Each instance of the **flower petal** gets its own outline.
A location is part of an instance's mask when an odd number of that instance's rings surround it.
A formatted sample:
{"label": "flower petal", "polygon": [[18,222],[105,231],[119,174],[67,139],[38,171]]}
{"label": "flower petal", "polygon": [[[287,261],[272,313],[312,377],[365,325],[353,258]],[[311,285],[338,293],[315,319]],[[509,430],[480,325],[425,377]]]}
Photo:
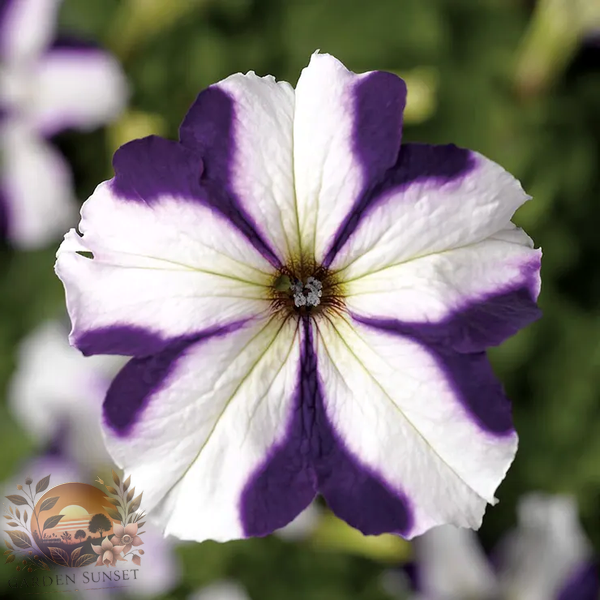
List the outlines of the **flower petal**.
{"label": "flower petal", "polygon": [[93,551],[97,554],[100,554],[103,550],[102,546],[100,545],[94,545],[92,544],[91,546]]}
{"label": "flower petal", "polygon": [[126,528],[122,525],[123,524],[117,523],[113,525],[113,529],[114,537],[112,538],[114,543],[120,543],[120,539],[126,532]]}
{"label": "flower petal", "polygon": [[4,195],[8,238],[16,246],[28,249],[42,247],[59,236],[65,229],[76,221],[76,211],[72,196],[71,173],[65,160],[55,149],[21,125],[10,124],[2,132],[4,146],[2,184]]}
{"label": "flower petal", "polygon": [[461,528],[447,525],[434,528],[414,540],[415,558],[417,568],[418,590],[425,598],[470,598],[487,599],[494,598],[497,588],[495,575],[474,532]]}
{"label": "flower petal", "polygon": [[[437,525],[450,524],[473,528],[479,527],[487,503],[495,503],[494,493],[513,459],[517,445],[517,437],[512,428],[509,405],[483,353],[462,355],[419,338],[400,335],[391,326],[388,331],[376,321],[352,322],[340,318],[335,321],[322,320],[318,325],[318,365],[324,414],[337,445],[344,448],[345,460],[360,461],[362,468],[344,477],[342,468],[332,466],[328,488],[319,487],[333,511],[365,534],[396,532],[410,539]],[[370,493],[375,485],[378,491],[376,501]],[[362,473],[369,473],[369,487]]]}
{"label": "flower petal", "polygon": [[65,128],[93,129],[114,119],[123,109],[127,101],[128,91],[126,79],[117,60],[105,51],[88,46],[71,44],[71,45],[55,45],[42,56],[36,68],[36,82],[37,88],[30,116],[36,129],[45,135],[51,135]]}
{"label": "flower petal", "polygon": [[106,551],[110,550],[114,547],[113,546],[110,540],[107,537],[103,539],[101,543],[101,548]]}
{"label": "flower petal", "polygon": [[292,129],[294,105],[294,91],[287,82],[278,82],[271,76],[260,78],[253,71],[245,75],[235,74],[201,92],[182,123],[180,134],[182,143],[202,156],[206,169],[204,182],[217,195],[221,195],[224,202],[241,209],[265,242],[265,253],[270,253],[272,265],[283,261],[284,255],[298,248],[298,231],[295,207],[293,176]]}
{"label": "flower petal", "polygon": [[476,352],[500,343],[540,316],[536,303],[540,288],[540,267],[541,251],[532,249],[530,239],[520,230],[513,227],[473,245],[423,257],[346,282],[346,304],[349,311],[363,318],[403,321],[400,327],[417,329],[430,340],[445,344],[461,352]]}
{"label": "flower petal", "polygon": [[[144,492],[145,507],[166,532],[183,539],[213,539],[221,541],[248,535],[258,529],[267,533],[290,522],[314,497],[314,487],[307,499],[295,492],[303,485],[303,473],[297,471],[299,460],[286,465],[287,477],[274,491],[277,497],[269,498],[279,511],[267,524],[255,520],[241,498],[246,481],[266,460],[268,450],[282,438],[290,415],[299,366],[299,350],[295,323],[272,318],[198,341],[187,342],[148,359],[133,359],[115,379],[105,401],[106,443],[114,459]],[[262,509],[268,500],[262,497]]]}
{"label": "flower petal", "polygon": [[326,261],[346,279],[351,279],[419,257],[477,243],[509,227],[512,215],[528,198],[518,181],[497,164],[479,154],[452,146],[433,146],[418,144],[404,144],[400,150],[398,161],[380,184],[365,192],[345,218],[344,225],[337,231]]}
{"label": "flower petal", "polygon": [[138,528],[138,524],[136,523],[131,523],[127,525],[126,525],[124,529],[124,533],[130,536],[134,536],[137,534]]}
{"label": "flower petal", "polygon": [[139,546],[144,544],[142,543],[144,543],[140,537],[136,535],[133,540],[132,542],[132,546]]}
{"label": "flower petal", "polygon": [[[147,356],[164,348],[174,339],[229,325],[261,314],[269,308],[268,286],[272,277],[272,267],[230,221],[202,202],[202,193],[197,179],[201,164],[179,144],[158,138],[147,138],[127,145],[115,155],[116,178],[99,186],[82,208],[81,237],[71,230],[59,250],[56,271],[66,287],[67,303],[73,327],[70,340],[85,354],[116,354]],[[81,251],[92,252],[93,260],[81,255]]]}
{"label": "flower petal", "polygon": [[331,246],[340,243],[335,236],[337,231],[348,226],[345,221],[361,198],[382,180],[387,172],[396,162],[400,145],[402,126],[402,116],[406,100],[406,87],[403,81],[391,73],[373,72],[356,75],[348,70],[335,58],[327,54],[314,53],[308,67],[303,70],[297,85],[294,121],[294,173],[303,251],[313,254],[317,262],[331,263]]}
{"label": "flower petal", "polygon": [[581,567],[591,559],[591,546],[579,522],[575,499],[568,496],[549,496],[535,493],[522,497],[517,508],[519,524],[518,528],[502,540],[497,554],[502,597],[510,597],[517,593],[527,598],[556,598],[574,570]]}
{"label": "flower petal", "polygon": [[41,52],[49,43],[53,35],[57,16],[61,0],[4,0],[0,5],[0,57],[7,61],[24,60],[33,58]]}

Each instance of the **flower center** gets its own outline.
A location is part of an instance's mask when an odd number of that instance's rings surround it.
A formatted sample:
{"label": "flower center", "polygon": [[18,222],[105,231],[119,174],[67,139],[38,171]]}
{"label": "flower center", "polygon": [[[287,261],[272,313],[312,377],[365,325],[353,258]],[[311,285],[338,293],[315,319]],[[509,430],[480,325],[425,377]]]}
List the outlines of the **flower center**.
{"label": "flower center", "polygon": [[278,313],[286,317],[305,315],[316,316],[325,312],[340,311],[344,306],[342,290],[342,286],[335,274],[311,261],[303,261],[292,261],[280,270],[274,278],[271,290],[271,300],[273,309]]}
{"label": "flower center", "polygon": [[294,305],[298,308],[302,306],[314,307],[320,304],[320,299],[322,296],[322,283],[318,280],[311,276],[307,278],[305,285],[298,279],[290,284],[290,289],[293,295]]}
{"label": "flower center", "polygon": [[121,541],[126,544],[130,543],[132,538],[131,537],[130,535],[126,534],[121,538]]}

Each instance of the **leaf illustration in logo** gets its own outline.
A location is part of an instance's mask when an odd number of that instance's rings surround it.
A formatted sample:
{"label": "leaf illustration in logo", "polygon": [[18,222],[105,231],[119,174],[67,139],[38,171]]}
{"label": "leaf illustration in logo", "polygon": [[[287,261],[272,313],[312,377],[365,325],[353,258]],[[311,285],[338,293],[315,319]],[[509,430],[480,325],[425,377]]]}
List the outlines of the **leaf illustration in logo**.
{"label": "leaf illustration in logo", "polygon": [[141,564],[141,560],[140,556],[134,555],[132,558],[132,562],[139,566]]}
{"label": "leaf illustration in logo", "polygon": [[69,566],[69,557],[65,550],[57,547],[51,547],[47,549],[49,549],[51,556],[52,560],[57,564],[61,566]]}
{"label": "leaf illustration in logo", "polygon": [[109,503],[117,507],[121,506],[121,504],[119,500],[107,497],[105,497],[104,500],[105,500]]}
{"label": "leaf illustration in logo", "polygon": [[43,529],[50,529],[56,526],[61,520],[64,516],[65,515],[53,515],[46,520],[44,524]]}
{"label": "leaf illustration in logo", "polygon": [[145,521],[144,521],[140,523],[138,523],[138,528],[140,528],[144,526],[145,525]]}
{"label": "leaf illustration in logo", "polygon": [[7,541],[5,539],[5,543],[7,547],[9,550],[13,550],[13,546]]}
{"label": "leaf illustration in logo", "polygon": [[49,571],[50,569],[50,568],[47,563],[41,560],[39,562],[43,570],[45,570]]}
{"label": "leaf illustration in logo", "polygon": [[84,555],[79,557],[73,566],[76,567],[82,567],[90,565],[96,562],[98,558],[98,556],[91,554],[86,554]]}
{"label": "leaf illustration in logo", "polygon": [[113,480],[118,487],[120,484],[120,480],[118,476],[114,470],[111,470],[112,474]]}
{"label": "leaf illustration in logo", "polygon": [[19,531],[7,531],[8,535],[15,546],[21,549],[26,549],[31,547],[31,541],[29,537],[25,532]]}
{"label": "leaf illustration in logo", "polygon": [[15,508],[15,513],[18,519],[20,519],[20,512],[18,508],[16,510]]}
{"label": "leaf illustration in logo", "polygon": [[114,487],[110,486],[106,486],[107,491],[111,494],[116,495],[118,495],[118,492]]}
{"label": "leaf illustration in logo", "polygon": [[[13,504],[18,505],[27,505],[27,500],[23,497],[19,495],[10,495],[5,497],[10,500]],[[12,514],[12,507],[10,507],[10,511]]]}
{"label": "leaf illustration in logo", "polygon": [[111,507],[102,507],[110,517],[114,520],[121,521],[121,517],[118,512]]}
{"label": "leaf illustration in logo", "polygon": [[81,546],[71,552],[70,561],[72,567],[74,567],[76,562],[79,557],[82,550]]}
{"label": "leaf illustration in logo", "polygon": [[36,493],[38,493],[42,492],[47,489],[50,479],[50,475],[48,475],[40,480],[36,485]]}
{"label": "leaf illustration in logo", "polygon": [[28,520],[28,515],[27,511],[24,511],[24,523],[26,524]]}
{"label": "leaf illustration in logo", "polygon": [[49,510],[53,508],[59,499],[58,495],[57,497],[52,497],[45,499],[42,503],[40,508],[40,512]]}
{"label": "leaf illustration in logo", "polygon": [[133,500],[129,508],[130,511],[133,512],[137,510],[140,506],[143,493],[143,492],[140,494],[135,498]]}
{"label": "leaf illustration in logo", "polygon": [[123,490],[125,493],[129,487],[131,479],[131,476],[129,476],[123,483]]}
{"label": "leaf illustration in logo", "polygon": [[8,525],[13,527],[17,527],[19,525],[15,522],[9,522]]}
{"label": "leaf illustration in logo", "polygon": [[12,554],[8,556],[5,562],[5,564],[13,562],[15,560],[15,556],[16,555]]}
{"label": "leaf illustration in logo", "polygon": [[135,491],[135,487],[128,492],[128,493],[126,497],[127,502],[130,502],[132,499],[134,495]]}
{"label": "leaf illustration in logo", "polygon": [[14,517],[10,515],[4,515],[4,518],[8,520],[10,520]]}

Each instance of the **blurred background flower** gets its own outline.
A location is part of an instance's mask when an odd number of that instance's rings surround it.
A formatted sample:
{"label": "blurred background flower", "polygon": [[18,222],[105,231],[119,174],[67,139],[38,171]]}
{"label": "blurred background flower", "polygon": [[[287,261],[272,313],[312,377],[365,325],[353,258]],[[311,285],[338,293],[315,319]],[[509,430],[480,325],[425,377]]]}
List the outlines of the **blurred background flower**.
{"label": "blurred background flower", "polygon": [[[544,287],[539,301],[545,317],[490,353],[495,369],[507,388],[521,440],[517,459],[497,494],[501,503],[488,510],[478,537],[465,531],[441,564],[450,574],[464,572],[460,557],[471,556],[464,578],[483,594],[486,585],[498,592],[499,573],[504,573],[502,593],[522,600],[534,580],[522,573],[538,573],[545,590],[563,586],[561,600],[579,600],[575,586],[589,576],[584,562],[600,550],[600,438],[597,434],[600,415],[600,245],[596,226],[600,219],[600,53],[599,0],[380,0],[371,3],[345,0],[0,0],[0,222],[7,237],[0,251],[0,480],[12,489],[28,475],[71,478],[111,480],[97,425],[102,394],[120,363],[82,357],[66,346],[63,289],[53,272],[54,255],[62,234],[77,223],[76,208],[101,181],[111,177],[110,159],[115,149],[125,141],[154,133],[176,138],[178,123],[200,89],[232,73],[251,70],[293,82],[315,48],[336,55],[353,71],[385,69],[403,76],[409,85],[404,140],[455,144],[477,150],[511,170],[533,197],[514,218],[544,250]],[[421,562],[427,539],[410,544],[392,536],[365,537],[343,525],[318,501],[299,521],[270,537],[239,542],[165,545],[165,563],[160,560],[157,540],[155,588],[128,588],[127,593],[182,600],[221,590],[234,600],[377,600],[409,598],[410,586],[390,586],[381,575],[408,562]],[[10,598],[25,597],[7,586],[15,568],[0,561],[0,596]],[[536,489],[551,495],[532,502],[526,495]],[[442,539],[426,554],[445,553]],[[145,541],[148,562],[156,542]],[[158,565],[172,565],[162,576]],[[556,500],[566,493],[572,500]]]}

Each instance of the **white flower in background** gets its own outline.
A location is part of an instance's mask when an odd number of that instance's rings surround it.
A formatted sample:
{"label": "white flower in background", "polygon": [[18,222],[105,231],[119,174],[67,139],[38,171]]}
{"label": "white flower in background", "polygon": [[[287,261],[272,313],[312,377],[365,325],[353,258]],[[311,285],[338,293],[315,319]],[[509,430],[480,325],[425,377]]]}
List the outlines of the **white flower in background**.
{"label": "white flower in background", "polygon": [[112,382],[102,410],[107,446],[116,463],[142,487],[148,510],[165,531],[183,539],[220,541],[268,534],[288,524],[321,493],[334,513],[365,534],[396,533],[410,539],[439,524],[449,523],[476,528],[515,455],[517,444],[509,403],[484,353],[539,317],[537,302],[541,253],[510,218],[529,198],[511,174],[480,154],[451,145],[401,144],[406,87],[399,77],[387,72],[351,73],[333,56],[316,53],[295,87],[252,73],[233,75],[201,92],[182,123],[179,142],[153,136],[126,144],[114,155],[115,178],[100,185],[83,207],[80,234],[72,229],[59,249],[56,270],[64,284],[73,328],[69,340],[85,354],[113,354],[133,357]]}
{"label": "white flower in background", "polygon": [[27,336],[19,347],[16,369],[9,383],[7,396],[9,408],[24,430],[32,436],[42,448],[53,444],[63,454],[80,464],[83,470],[88,471],[111,462],[102,438],[101,421],[102,402],[111,381],[119,369],[124,363],[123,359],[108,356],[86,358],[69,346],[65,338],[67,329],[63,324],[57,321],[50,321],[41,325]]}
{"label": "white flower in background", "polygon": [[[41,477],[52,473],[52,486],[71,481],[91,482],[100,469],[112,463],[102,440],[101,421],[102,402],[111,380],[125,361],[120,357],[96,357],[86,358],[68,345],[67,328],[59,321],[50,321],[41,325],[24,340],[19,348],[16,370],[9,384],[8,401],[11,412],[24,429],[43,447],[51,451],[34,459],[21,470],[23,476]],[[136,585],[128,587],[127,593],[134,596],[149,597],[169,591],[179,580],[181,569],[174,552],[174,539],[166,539],[149,522],[145,524],[143,537],[145,552]],[[102,592],[82,592],[83,597],[101,600]],[[105,597],[111,597],[107,591]]]}
{"label": "white flower in background", "polygon": [[415,600],[597,600],[599,588],[597,571],[593,562],[591,547],[579,523],[575,501],[571,497],[531,494],[522,499],[518,507],[518,527],[504,538],[494,556],[494,567],[488,560],[473,531],[449,526],[435,528],[414,541],[417,593]]}
{"label": "white flower in background", "polygon": [[316,501],[314,501],[305,509],[291,522],[283,528],[276,530],[275,534],[279,537],[288,541],[299,541],[308,538],[316,529],[323,515],[323,511]]}
{"label": "white flower in background", "polygon": [[0,233],[17,246],[25,248],[39,247],[56,238],[75,218],[70,168],[64,158],[48,141],[48,137],[66,128],[93,129],[114,118],[124,107],[127,97],[127,84],[119,63],[105,51],[81,44],[67,43],[54,40],[55,25],[61,2],[57,0],[0,0]]}
{"label": "white flower in background", "polygon": [[218,581],[198,590],[189,596],[188,595],[188,600],[251,600],[250,598],[242,586],[232,581]]}

